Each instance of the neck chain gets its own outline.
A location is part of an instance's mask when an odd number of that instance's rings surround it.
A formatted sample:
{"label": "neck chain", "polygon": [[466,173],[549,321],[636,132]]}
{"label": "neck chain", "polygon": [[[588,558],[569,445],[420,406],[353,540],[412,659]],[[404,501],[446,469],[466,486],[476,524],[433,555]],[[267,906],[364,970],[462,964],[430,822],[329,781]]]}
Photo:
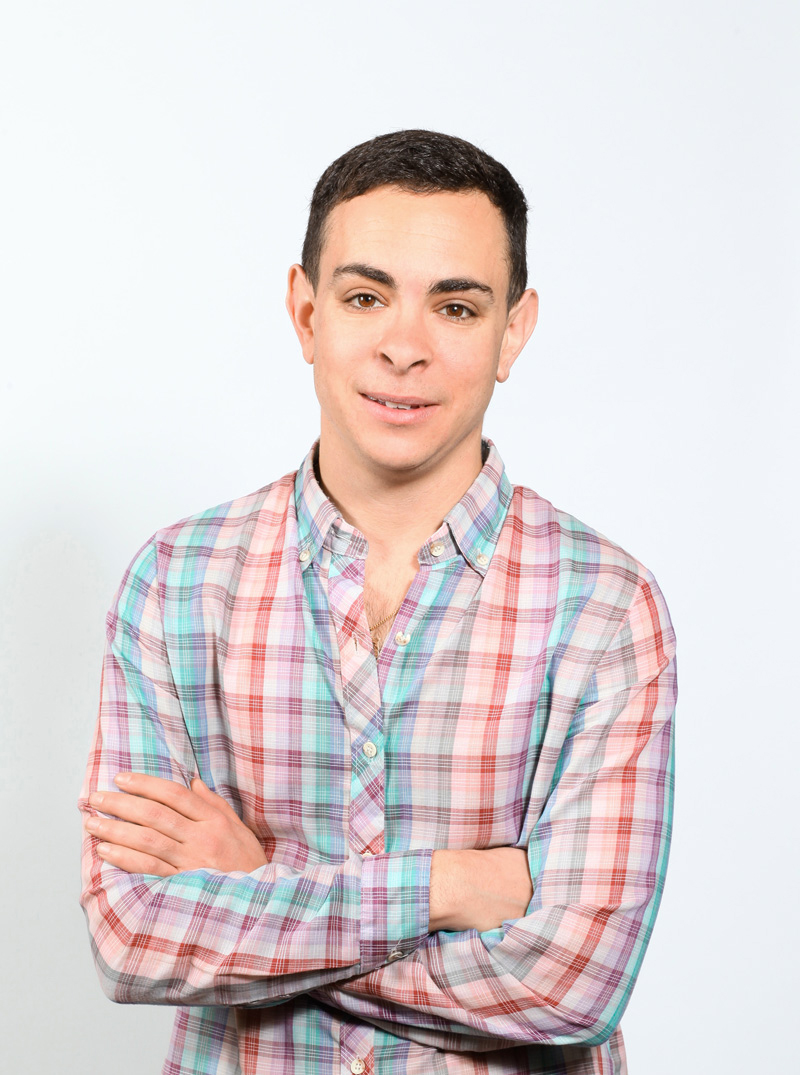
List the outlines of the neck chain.
{"label": "neck chain", "polygon": [[394,618],[397,614],[402,606],[402,601],[401,604],[387,616],[376,623],[372,625],[368,624],[369,630],[372,636],[373,646],[376,657],[379,655],[381,649],[381,645],[374,634],[376,630]]}

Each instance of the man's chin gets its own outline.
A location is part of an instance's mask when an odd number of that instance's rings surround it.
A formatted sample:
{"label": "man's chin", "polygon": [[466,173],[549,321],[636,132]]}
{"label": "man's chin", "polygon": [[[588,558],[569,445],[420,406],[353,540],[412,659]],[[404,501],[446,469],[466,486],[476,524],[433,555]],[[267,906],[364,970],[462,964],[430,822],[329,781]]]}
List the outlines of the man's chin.
{"label": "man's chin", "polygon": [[435,445],[392,445],[385,442],[379,445],[363,445],[362,454],[369,467],[377,472],[381,472],[387,475],[410,476],[426,472],[433,468],[441,457],[440,452]]}

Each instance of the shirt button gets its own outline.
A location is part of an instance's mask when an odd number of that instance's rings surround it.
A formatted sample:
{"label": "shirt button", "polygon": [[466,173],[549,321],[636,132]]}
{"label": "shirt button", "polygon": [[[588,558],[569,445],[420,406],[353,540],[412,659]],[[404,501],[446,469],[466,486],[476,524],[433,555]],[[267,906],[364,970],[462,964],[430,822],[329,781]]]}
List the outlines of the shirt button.
{"label": "shirt button", "polygon": [[365,755],[370,758],[374,758],[379,750],[374,743],[370,741],[368,741],[363,745],[362,750]]}
{"label": "shirt button", "polygon": [[366,849],[362,851],[362,857],[371,856],[373,854],[370,850]]}
{"label": "shirt button", "polygon": [[357,1058],[350,1063],[350,1069],[353,1075],[361,1075],[366,1069],[366,1065],[363,1059]]}
{"label": "shirt button", "polygon": [[441,543],[438,542],[431,545],[430,552],[435,557],[441,556],[445,550],[445,546]]}
{"label": "shirt button", "polygon": [[311,554],[309,548],[305,548],[300,551],[299,555],[299,559],[301,562],[305,562],[309,560]]}
{"label": "shirt button", "polygon": [[403,634],[402,632],[398,632],[395,636],[395,641],[398,645],[402,646],[406,646],[409,642],[411,637],[410,634]]}
{"label": "shirt button", "polygon": [[403,953],[397,950],[394,950],[388,954],[387,961],[394,961],[402,957]]}
{"label": "shirt button", "polygon": [[477,562],[482,566],[486,566],[489,562],[489,557],[485,554],[482,553],[477,556]]}

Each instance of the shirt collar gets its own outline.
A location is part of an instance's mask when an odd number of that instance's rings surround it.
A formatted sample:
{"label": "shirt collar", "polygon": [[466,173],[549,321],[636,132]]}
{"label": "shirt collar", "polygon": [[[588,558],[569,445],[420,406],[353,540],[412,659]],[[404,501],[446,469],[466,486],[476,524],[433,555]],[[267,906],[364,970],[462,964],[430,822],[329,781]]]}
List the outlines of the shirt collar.
{"label": "shirt collar", "polygon": [[[486,575],[513,493],[513,488],[506,474],[503,462],[492,441],[484,437],[482,442],[484,462],[481,471],[463,497],[445,516],[442,526],[420,550],[420,562],[432,564],[445,562],[459,552],[479,574]],[[315,462],[319,439],[309,451],[296,475],[294,492],[298,529],[298,551],[301,567],[304,571],[326,546],[336,553],[355,558],[367,556],[367,542],[363,535],[343,519],[334,504],[325,494],[316,476]]]}

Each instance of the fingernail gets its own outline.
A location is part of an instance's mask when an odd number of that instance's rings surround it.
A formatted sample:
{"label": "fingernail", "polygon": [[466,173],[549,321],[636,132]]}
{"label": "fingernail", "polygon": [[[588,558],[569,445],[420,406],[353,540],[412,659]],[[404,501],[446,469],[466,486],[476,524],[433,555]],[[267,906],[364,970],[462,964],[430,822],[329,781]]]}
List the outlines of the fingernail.
{"label": "fingernail", "polygon": [[130,783],[131,779],[131,773],[120,773],[115,777],[115,781],[118,785],[122,784],[123,785]]}
{"label": "fingernail", "polygon": [[90,804],[94,806],[101,806],[104,801],[104,797],[102,793],[93,793],[89,798]]}
{"label": "fingernail", "polygon": [[85,822],[85,827],[88,831],[93,832],[100,828],[100,823],[99,819],[95,818],[90,818]]}
{"label": "fingernail", "polygon": [[111,851],[111,847],[106,843],[99,843],[96,849],[98,854],[102,857],[104,857]]}

